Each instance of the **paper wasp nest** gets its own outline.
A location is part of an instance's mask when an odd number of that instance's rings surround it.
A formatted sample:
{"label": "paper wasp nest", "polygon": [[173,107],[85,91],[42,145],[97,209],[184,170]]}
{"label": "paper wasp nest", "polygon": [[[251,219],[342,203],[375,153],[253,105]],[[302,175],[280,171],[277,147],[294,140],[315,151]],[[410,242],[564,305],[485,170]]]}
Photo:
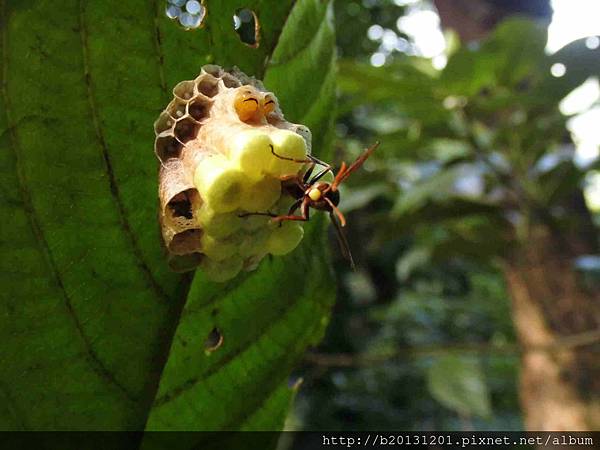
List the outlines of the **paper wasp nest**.
{"label": "paper wasp nest", "polygon": [[283,222],[281,226],[272,223],[267,215],[239,216],[245,213],[268,212],[277,214],[286,213],[293,201],[291,197],[281,195],[281,176],[294,176],[303,170],[303,164],[279,158],[272,153],[289,158],[302,159],[310,152],[311,136],[307,127],[285,121],[274,94],[266,91],[261,82],[235,69],[227,71],[216,65],[203,66],[199,76],[194,80],[180,82],[173,90],[174,98],[155,122],[155,152],[161,163],[159,176],[160,221],[164,241],[169,254],[171,267],[176,270],[189,270],[199,265],[212,280],[221,281],[233,278],[242,270],[254,270],[265,254],[282,255],[293,250],[302,239],[303,230],[298,222]]}

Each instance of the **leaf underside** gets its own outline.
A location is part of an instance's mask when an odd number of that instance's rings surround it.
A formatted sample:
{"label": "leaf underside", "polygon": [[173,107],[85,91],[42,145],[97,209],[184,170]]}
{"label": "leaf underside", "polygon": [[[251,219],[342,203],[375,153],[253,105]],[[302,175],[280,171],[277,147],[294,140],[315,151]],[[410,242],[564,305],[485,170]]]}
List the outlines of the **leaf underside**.
{"label": "leaf underside", "polygon": [[[206,62],[237,67],[260,78],[278,96],[287,119],[312,128],[314,154],[327,159],[334,103],[334,41],[330,4],[316,0],[266,2],[258,0],[206,2],[208,13],[204,28],[186,32],[165,17],[163,1],[0,1],[1,58],[0,63],[0,207],[5,220],[0,233],[2,297],[0,311],[0,429],[55,429],[168,430],[281,429],[294,390],[288,386],[288,376],[307,346],[320,340],[334,295],[324,248],[323,220],[311,220],[302,246],[288,257],[266,260],[256,272],[245,274],[226,284],[210,283],[198,272],[193,277],[169,271],[159,239],[156,190],[157,163],[152,150],[153,136],[152,123],[171,96],[170,89],[181,80],[192,79]],[[240,42],[232,27],[232,13],[243,6],[256,11],[261,27],[260,47],[253,49]],[[223,336],[223,344],[211,353],[205,351],[205,340],[215,327]]]}

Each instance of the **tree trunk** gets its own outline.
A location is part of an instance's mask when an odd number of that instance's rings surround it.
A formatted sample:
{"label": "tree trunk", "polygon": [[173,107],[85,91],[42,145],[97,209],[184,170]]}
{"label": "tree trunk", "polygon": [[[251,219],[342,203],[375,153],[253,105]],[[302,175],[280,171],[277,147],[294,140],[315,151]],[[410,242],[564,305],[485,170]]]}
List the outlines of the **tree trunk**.
{"label": "tree trunk", "polygon": [[525,3],[521,0],[433,0],[440,17],[444,29],[453,29],[458,33],[462,43],[483,38],[501,21],[508,16],[515,14],[525,15],[539,19],[550,20],[551,10],[548,0],[529,0]]}
{"label": "tree trunk", "polygon": [[[537,226],[531,233],[529,240],[518,247],[511,255],[504,259],[504,272],[512,302],[512,315],[518,339],[523,349],[520,386],[520,394],[526,429],[544,431],[591,431],[600,429],[600,347],[598,341],[600,325],[600,291],[585,290],[573,265],[574,252],[581,249],[580,238],[566,242],[544,226]],[[574,335],[588,336],[587,342],[573,342]]]}
{"label": "tree trunk", "polygon": [[[592,222],[581,191],[577,189],[564,207],[576,218],[575,233],[556,232],[544,225],[536,225],[526,242],[519,242],[514,251],[503,259],[504,272],[512,302],[512,316],[518,339],[523,349],[521,365],[520,395],[526,429],[544,431],[600,431],[600,291],[584,288],[573,264],[577,255],[598,253],[597,230]],[[455,29],[463,42],[484,38],[506,16],[517,13],[549,19],[550,7],[548,0],[526,2],[499,0],[434,0],[444,28]]]}

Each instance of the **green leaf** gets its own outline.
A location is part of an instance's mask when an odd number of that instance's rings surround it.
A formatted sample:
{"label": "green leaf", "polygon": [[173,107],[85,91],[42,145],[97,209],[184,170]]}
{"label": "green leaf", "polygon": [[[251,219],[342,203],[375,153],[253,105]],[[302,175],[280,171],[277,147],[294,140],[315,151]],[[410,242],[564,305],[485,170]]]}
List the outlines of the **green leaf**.
{"label": "green leaf", "polygon": [[521,18],[513,18],[500,23],[491,36],[482,43],[480,48],[463,47],[450,57],[449,61],[440,78],[442,85],[448,94],[470,96],[479,92],[482,88],[500,86],[513,86],[523,80],[534,72],[544,57],[544,47],[546,43],[546,31],[545,27],[530,20]]}
{"label": "green leaf", "polygon": [[427,372],[428,387],[431,394],[438,402],[464,416],[478,416],[486,418],[491,417],[491,410],[490,397],[482,370],[478,359],[449,355],[436,359]]}
{"label": "green leaf", "polygon": [[[600,72],[600,48],[591,49],[586,46],[586,39],[579,39],[568,44],[549,57],[544,68],[546,72],[543,82],[539,84],[533,95],[539,98],[539,103],[546,105],[552,102],[557,102],[563,98],[573,90],[579,86],[590,77],[598,76]],[[558,63],[563,64],[567,70],[562,77],[553,77],[548,74],[552,65]]]}
{"label": "green leaf", "polygon": [[375,182],[364,186],[351,188],[346,186],[341,189],[344,200],[343,205],[343,212],[347,213],[358,209],[362,209],[379,196],[388,196],[392,195],[391,189],[387,184]]}
{"label": "green leaf", "polygon": [[398,260],[396,264],[396,274],[399,280],[404,282],[418,269],[425,266],[430,262],[431,252],[429,248],[417,246],[411,249]]}
{"label": "green leaf", "polygon": [[576,190],[583,183],[588,172],[596,169],[599,159],[582,168],[578,167],[573,160],[566,160],[560,162],[550,169],[540,174],[536,177],[535,182],[531,183],[531,190],[535,193],[536,199],[539,203],[549,206],[557,204],[566,198]]}
{"label": "green leaf", "polygon": [[423,180],[419,181],[409,188],[405,192],[398,200],[393,209],[392,214],[396,217],[413,213],[423,208],[429,201],[442,202],[457,196],[453,191],[455,183],[460,176],[465,173],[465,169],[469,166],[458,164],[440,170],[433,175]]}
{"label": "green leaf", "polygon": [[356,104],[392,104],[402,112],[407,114],[412,118],[423,120],[430,123],[436,120],[441,121],[447,119],[448,113],[436,97],[435,88],[437,79],[417,68],[415,63],[405,63],[397,62],[392,66],[374,67],[349,61],[342,61],[339,65],[339,85],[342,92],[352,97]]}
{"label": "green leaf", "polygon": [[[157,162],[152,150],[153,122],[170,97],[169,89],[181,80],[194,78],[203,64],[237,65],[249,75],[266,76],[266,84],[279,96],[288,119],[308,124],[314,133],[315,153],[327,159],[333,103],[333,40],[328,3],[315,0],[264,2],[257,0],[209,2],[205,28],[186,32],[164,16],[164,2],[135,0],[32,2],[0,1],[0,164],[2,189],[0,205],[6,221],[0,233],[2,298],[0,304],[0,429],[143,429],[148,421],[149,428],[192,429],[277,429],[283,422],[293,391],[287,384],[288,375],[308,344],[316,342],[322,333],[333,297],[323,242],[322,221],[311,222],[303,247],[288,257],[265,262],[261,268],[226,285],[211,284],[198,273],[188,294],[191,279],[168,270],[156,223]],[[255,49],[242,44],[232,28],[232,14],[241,6],[255,10],[261,25],[260,46]],[[207,355],[203,342],[215,325],[224,335],[224,345]],[[298,26],[310,9],[312,22]],[[285,82],[293,76],[303,91]]]}
{"label": "green leaf", "polygon": [[[235,429],[264,430],[281,428],[294,390],[288,387],[288,378],[293,366],[300,360],[307,346],[318,342],[322,336],[334,295],[334,289],[323,249],[327,247],[322,230],[324,221],[316,218],[306,227],[307,233],[300,250],[285,258],[275,258],[264,263],[258,272],[238,281],[224,290],[222,286],[209,283],[201,273],[196,275],[180,320],[147,426],[149,430],[181,429],[188,430]],[[265,85],[279,95],[283,109],[290,120],[305,123],[313,132],[313,149],[322,158],[322,149],[327,147],[334,108],[334,39],[330,4],[314,0],[299,2],[290,15],[265,76]],[[209,354],[204,353],[202,346],[205,339],[214,327],[218,328],[224,339],[222,347]]]}

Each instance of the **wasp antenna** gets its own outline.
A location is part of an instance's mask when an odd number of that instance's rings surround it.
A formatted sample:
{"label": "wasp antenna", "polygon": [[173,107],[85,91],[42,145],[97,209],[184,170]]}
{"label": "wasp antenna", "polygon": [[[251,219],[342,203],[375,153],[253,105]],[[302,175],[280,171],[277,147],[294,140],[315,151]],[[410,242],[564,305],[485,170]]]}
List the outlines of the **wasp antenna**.
{"label": "wasp antenna", "polygon": [[368,148],[347,168],[344,162],[341,168],[334,181],[332,184],[332,190],[337,190],[337,187],[346,179],[350,176],[350,174],[360,167],[371,155],[379,145],[381,143],[377,140],[372,146]]}
{"label": "wasp antenna", "polygon": [[308,164],[308,163],[312,163],[315,161],[309,157],[301,159],[297,158],[292,158],[281,155],[275,152],[274,146],[271,144],[269,144],[270,150],[271,148],[271,153],[276,157],[280,159],[294,162]]}
{"label": "wasp antenna", "polygon": [[346,173],[347,167],[345,162],[342,162],[342,164],[331,185],[331,189],[332,191],[336,191],[339,185],[343,180],[345,178],[344,175]]}

